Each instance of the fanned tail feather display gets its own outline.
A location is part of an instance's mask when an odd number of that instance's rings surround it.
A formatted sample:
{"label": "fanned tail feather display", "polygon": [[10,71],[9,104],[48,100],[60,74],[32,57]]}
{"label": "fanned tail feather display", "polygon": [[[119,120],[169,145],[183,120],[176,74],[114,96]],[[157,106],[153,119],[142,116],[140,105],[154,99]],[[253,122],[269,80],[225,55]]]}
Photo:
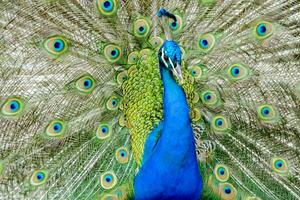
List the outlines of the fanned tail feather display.
{"label": "fanned tail feather display", "polygon": [[[0,7],[0,199],[137,199],[137,177],[145,172],[145,166],[153,164],[154,154],[160,151],[166,127],[170,127],[167,121],[166,91],[167,83],[164,70],[159,64],[172,65],[170,72],[178,86],[183,89],[187,102],[195,146],[199,171],[203,185],[199,185],[202,193],[197,199],[248,200],[300,200],[300,0],[174,0],[170,1],[156,0],[1,0]],[[169,56],[167,46],[170,36],[180,47],[180,58],[174,53],[177,63]],[[182,128],[181,121],[173,121],[174,130]],[[161,8],[165,8],[164,17],[157,14]],[[181,153],[180,148],[173,148],[171,153]],[[176,195],[171,198],[165,196],[160,199],[179,199]],[[176,185],[185,184],[184,180],[178,179]],[[144,193],[144,199],[150,199],[151,194]],[[172,141],[181,140],[175,133]],[[163,179],[157,179],[157,185],[163,183]],[[161,162],[172,158],[164,157]],[[171,161],[172,166],[178,162]],[[179,108],[177,115],[182,114]]]}

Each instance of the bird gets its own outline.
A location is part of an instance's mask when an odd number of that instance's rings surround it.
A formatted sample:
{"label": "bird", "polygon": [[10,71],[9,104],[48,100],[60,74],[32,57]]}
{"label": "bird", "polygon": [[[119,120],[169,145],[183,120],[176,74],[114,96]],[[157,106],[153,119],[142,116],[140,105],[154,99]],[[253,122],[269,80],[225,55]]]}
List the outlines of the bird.
{"label": "bird", "polygon": [[300,200],[300,4],[298,0],[174,0],[170,1],[152,0],[1,0],[0,6],[0,199],[70,199],[74,200],[119,199],[152,200],[156,199],[209,200]]}

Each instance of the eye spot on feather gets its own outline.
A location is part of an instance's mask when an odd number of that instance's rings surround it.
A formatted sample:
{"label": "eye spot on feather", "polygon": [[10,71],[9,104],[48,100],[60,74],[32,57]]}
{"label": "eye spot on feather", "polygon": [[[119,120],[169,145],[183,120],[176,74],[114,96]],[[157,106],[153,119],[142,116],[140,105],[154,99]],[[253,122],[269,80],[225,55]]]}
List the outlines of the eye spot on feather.
{"label": "eye spot on feather", "polygon": [[58,137],[62,136],[65,132],[66,131],[66,127],[65,122],[64,122],[61,120],[54,120],[50,121],[46,128],[46,135],[48,135],[50,137]]}
{"label": "eye spot on feather", "polygon": [[278,114],[274,107],[272,105],[266,104],[264,104],[260,106],[257,109],[258,115],[260,119],[264,122],[269,123],[274,123],[278,121],[279,119]]}
{"label": "eye spot on feather", "polygon": [[201,77],[203,73],[202,72],[202,68],[199,66],[191,66],[193,67],[189,68],[190,73],[196,80],[201,78]]}
{"label": "eye spot on feather", "polygon": [[102,3],[102,8],[106,11],[111,11],[113,8],[113,4],[111,0],[107,0]]}
{"label": "eye spot on feather", "polygon": [[205,34],[200,36],[198,41],[198,45],[200,52],[207,53],[212,50],[215,45],[215,37],[211,34],[207,33],[209,34]]}
{"label": "eye spot on feather", "polygon": [[224,191],[226,194],[230,194],[231,192],[231,188],[230,187],[226,187],[225,186]]}
{"label": "eye spot on feather", "polygon": [[94,90],[95,86],[95,81],[93,77],[89,75],[85,75],[87,76],[83,76],[76,81],[76,89],[81,93],[85,94],[89,94]]}
{"label": "eye spot on feather", "polygon": [[97,7],[99,12],[104,16],[114,16],[112,15],[116,14],[117,10],[117,4],[116,0],[97,0]]}
{"label": "eye spot on feather", "polygon": [[218,100],[215,92],[208,90],[203,92],[202,91],[201,96],[202,102],[207,105],[212,105],[216,104],[217,100]]}
{"label": "eye spot on feather", "polygon": [[146,29],[145,28],[144,26],[140,26],[138,29],[139,33],[142,34],[144,33]]}
{"label": "eye spot on feather", "polygon": [[232,184],[228,183],[221,183],[219,186],[219,193],[222,200],[232,200],[237,198],[237,191],[236,189]]}
{"label": "eye spot on feather", "polygon": [[119,53],[118,49],[115,49],[111,51],[111,56],[112,58],[116,58],[119,54]]}
{"label": "eye spot on feather", "polygon": [[214,131],[219,132],[224,132],[230,129],[230,123],[228,119],[224,116],[220,115],[218,115],[214,117],[213,118],[211,122],[211,127]]}
{"label": "eye spot on feather", "polygon": [[157,36],[154,36],[150,38],[149,41],[149,42],[153,48],[154,49],[160,48],[163,43],[163,39],[162,38]]}
{"label": "eye spot on feather", "polygon": [[1,114],[5,116],[12,117],[16,117],[21,115],[24,109],[24,105],[23,100],[17,97],[12,97],[14,98],[8,98],[1,106]]}
{"label": "eye spot on feather", "polygon": [[274,171],[282,175],[284,175],[288,173],[289,169],[287,162],[285,159],[278,157],[276,157],[272,159],[272,167]]}
{"label": "eye spot on feather", "polygon": [[272,24],[269,22],[263,21],[261,21],[257,23],[254,30],[255,34],[257,38],[263,40],[261,39],[265,39],[269,37],[273,34],[273,29],[274,29]]}
{"label": "eye spot on feather", "polygon": [[115,156],[117,161],[122,164],[128,163],[129,159],[129,153],[126,147],[120,147],[120,148],[116,150],[116,152]]}
{"label": "eye spot on feather", "polygon": [[200,42],[201,47],[205,49],[208,47],[208,40],[206,39],[201,39]]}
{"label": "eye spot on feather", "polygon": [[136,51],[131,52],[128,56],[128,64],[133,64],[137,63],[139,55],[140,54]]}
{"label": "eye spot on feather", "polygon": [[43,42],[43,45],[45,49],[50,56],[54,58],[58,58],[60,56],[64,54],[68,51],[68,44],[66,40],[63,36],[58,35],[54,35],[49,37]]}
{"label": "eye spot on feather", "polygon": [[178,29],[178,23],[177,22],[173,22],[170,24],[171,28],[176,30],[177,27]]}
{"label": "eye spot on feather", "polygon": [[119,106],[120,100],[118,97],[114,96],[113,96],[109,98],[106,103],[106,106],[108,110],[117,110]]}
{"label": "eye spot on feather", "polygon": [[43,184],[47,181],[48,177],[48,172],[45,170],[36,170],[32,175],[30,179],[30,181],[31,185],[35,186],[39,186]]}
{"label": "eye spot on feather", "polygon": [[117,184],[117,180],[116,176],[114,172],[107,172],[103,174],[102,174],[100,182],[102,187],[107,190],[110,189],[111,189]]}
{"label": "eye spot on feather", "polygon": [[112,191],[113,194],[117,195],[118,199],[120,200],[124,200],[129,197],[127,195],[128,188],[125,186],[121,186]]}
{"label": "eye spot on feather", "polygon": [[238,81],[248,78],[250,74],[250,69],[244,65],[239,63],[235,63],[231,65],[227,68],[227,75],[230,81]]}
{"label": "eye spot on feather", "polygon": [[206,90],[202,92],[200,96],[201,96],[201,100],[204,105],[210,107],[215,107],[220,105],[221,104],[219,96],[215,91],[210,90]]}
{"label": "eye spot on feather", "polygon": [[233,76],[237,77],[239,75],[240,71],[238,67],[233,67],[235,68],[232,68],[231,72]]}
{"label": "eye spot on feather", "polygon": [[105,45],[104,51],[104,55],[107,60],[112,63],[114,63],[120,61],[120,60],[122,56],[122,51],[120,47],[116,45],[111,44],[106,46]]}
{"label": "eye spot on feather", "polygon": [[57,52],[59,52],[63,50],[65,45],[64,41],[60,39],[56,40],[54,42],[54,50]]}
{"label": "eye spot on feather", "polygon": [[10,103],[10,108],[11,112],[17,112],[18,111],[20,107],[20,103],[17,101],[13,101],[11,102]]}
{"label": "eye spot on feather", "polygon": [[214,170],[214,174],[217,180],[221,182],[226,182],[229,178],[229,173],[228,169],[225,165],[219,164],[215,166]]}
{"label": "eye spot on feather", "polygon": [[173,19],[169,19],[169,26],[171,30],[174,34],[179,33],[183,28],[183,21],[181,16],[177,15],[175,15],[177,21],[175,22]]}
{"label": "eye spot on feather", "polygon": [[263,24],[259,24],[257,28],[257,33],[261,36],[265,34],[267,29],[265,25]]}
{"label": "eye spot on feather", "polygon": [[56,132],[60,132],[62,128],[62,124],[60,123],[55,123],[53,127],[54,131]]}
{"label": "eye spot on feather", "polygon": [[117,76],[117,82],[120,86],[121,85],[128,79],[127,71],[122,71],[124,72],[120,72]]}
{"label": "eye spot on feather", "polygon": [[149,34],[150,30],[150,24],[147,19],[143,18],[141,18],[137,20],[134,23],[134,35],[139,38],[143,38],[147,36]]}
{"label": "eye spot on feather", "polygon": [[96,132],[96,136],[100,139],[105,139],[111,136],[112,132],[112,127],[106,123],[101,123],[98,127],[97,131]]}

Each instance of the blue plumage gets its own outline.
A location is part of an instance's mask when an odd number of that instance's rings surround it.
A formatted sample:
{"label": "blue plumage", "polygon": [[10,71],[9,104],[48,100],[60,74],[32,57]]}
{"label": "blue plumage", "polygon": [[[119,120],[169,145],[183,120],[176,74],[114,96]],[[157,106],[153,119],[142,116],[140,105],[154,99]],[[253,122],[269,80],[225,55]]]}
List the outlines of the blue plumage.
{"label": "blue plumage", "polygon": [[[164,88],[163,99],[164,121],[159,124],[149,135],[145,147],[143,164],[135,179],[134,185],[135,199],[195,199],[199,199],[202,191],[202,179],[199,172],[195,150],[195,144],[189,114],[189,109],[185,94],[182,88],[176,82],[171,71],[176,66],[176,72],[181,62],[181,53],[180,48],[176,42],[172,41],[165,41],[159,52],[159,65]],[[157,139],[160,131],[162,132]]]}

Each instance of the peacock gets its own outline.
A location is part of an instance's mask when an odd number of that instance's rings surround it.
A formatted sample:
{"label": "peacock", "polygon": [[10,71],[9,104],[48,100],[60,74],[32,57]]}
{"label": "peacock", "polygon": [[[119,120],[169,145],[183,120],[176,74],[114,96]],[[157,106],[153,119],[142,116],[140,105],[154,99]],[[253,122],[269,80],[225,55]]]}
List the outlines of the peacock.
{"label": "peacock", "polygon": [[0,6],[0,199],[15,200],[23,199],[122,200],[128,199],[143,200],[296,200],[300,198],[300,0],[96,0],[1,0]]}

